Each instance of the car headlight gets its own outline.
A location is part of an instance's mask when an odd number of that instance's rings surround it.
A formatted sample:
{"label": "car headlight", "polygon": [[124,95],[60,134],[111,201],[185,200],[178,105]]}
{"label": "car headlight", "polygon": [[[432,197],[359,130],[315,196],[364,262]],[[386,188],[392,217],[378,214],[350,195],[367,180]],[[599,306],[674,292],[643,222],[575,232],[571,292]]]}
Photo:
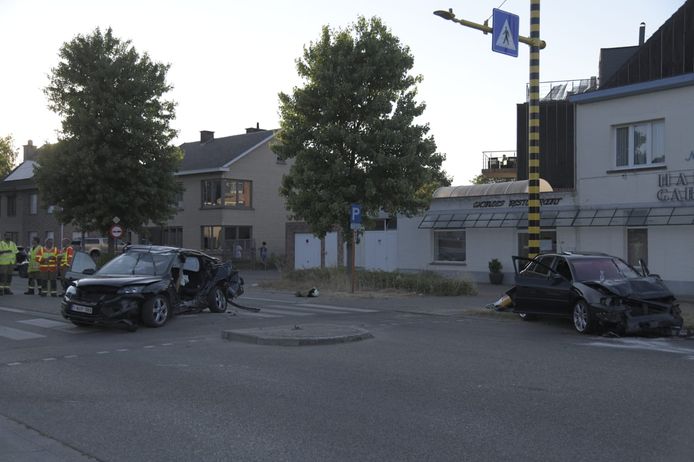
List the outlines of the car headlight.
{"label": "car headlight", "polygon": [[611,297],[607,296],[609,297],[601,297],[600,300],[600,304],[607,307],[612,306],[617,306],[622,305],[622,300],[618,297]]}
{"label": "car headlight", "polygon": [[67,299],[71,299],[77,292],[77,288],[73,285],[71,285],[66,289],[65,294],[65,298]]}
{"label": "car headlight", "polygon": [[137,286],[130,286],[124,287],[118,290],[118,294],[132,294],[141,293],[144,287],[145,286],[139,285]]}

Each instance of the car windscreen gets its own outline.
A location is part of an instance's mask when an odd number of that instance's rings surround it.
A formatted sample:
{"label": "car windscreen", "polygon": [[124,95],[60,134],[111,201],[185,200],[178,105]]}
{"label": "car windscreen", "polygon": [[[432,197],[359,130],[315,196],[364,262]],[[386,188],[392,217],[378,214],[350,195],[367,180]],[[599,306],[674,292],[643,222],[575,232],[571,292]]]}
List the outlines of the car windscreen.
{"label": "car windscreen", "polygon": [[615,258],[583,258],[570,261],[573,266],[577,281],[603,280],[608,279],[625,279],[639,277],[639,274],[624,262]]}
{"label": "car windscreen", "polygon": [[102,267],[97,273],[100,275],[130,275],[159,276],[163,275],[168,271],[170,264],[175,257],[175,253],[160,253],[133,251],[121,255],[115,258]]}

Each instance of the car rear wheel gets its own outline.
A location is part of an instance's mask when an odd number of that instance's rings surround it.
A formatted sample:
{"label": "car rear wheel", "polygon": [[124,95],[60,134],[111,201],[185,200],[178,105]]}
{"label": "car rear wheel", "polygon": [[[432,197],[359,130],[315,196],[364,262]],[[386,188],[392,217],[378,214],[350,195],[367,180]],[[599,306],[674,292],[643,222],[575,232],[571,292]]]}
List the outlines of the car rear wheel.
{"label": "car rear wheel", "polygon": [[578,333],[585,334],[589,333],[593,329],[594,325],[589,307],[585,301],[579,299],[574,306],[572,314],[573,324],[575,329]]}
{"label": "car rear wheel", "polygon": [[219,287],[215,287],[209,295],[208,298],[208,306],[211,312],[216,313],[221,313],[226,312],[227,302],[223,290]]}
{"label": "car rear wheel", "polygon": [[165,324],[169,317],[170,313],[168,299],[162,295],[157,295],[143,303],[141,316],[144,324],[150,327],[160,327]]}

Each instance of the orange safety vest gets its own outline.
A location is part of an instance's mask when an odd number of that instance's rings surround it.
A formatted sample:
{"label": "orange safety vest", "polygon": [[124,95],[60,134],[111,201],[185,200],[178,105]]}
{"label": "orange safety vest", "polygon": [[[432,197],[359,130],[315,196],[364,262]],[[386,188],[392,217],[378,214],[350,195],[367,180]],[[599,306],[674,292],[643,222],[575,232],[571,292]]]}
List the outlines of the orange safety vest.
{"label": "orange safety vest", "polygon": [[69,246],[64,248],[59,255],[59,262],[61,268],[65,268],[69,267],[73,259],[74,251],[73,246]]}
{"label": "orange safety vest", "polygon": [[40,272],[57,272],[57,263],[58,251],[55,246],[51,248],[41,247],[36,254],[36,258],[39,264],[39,268]]}

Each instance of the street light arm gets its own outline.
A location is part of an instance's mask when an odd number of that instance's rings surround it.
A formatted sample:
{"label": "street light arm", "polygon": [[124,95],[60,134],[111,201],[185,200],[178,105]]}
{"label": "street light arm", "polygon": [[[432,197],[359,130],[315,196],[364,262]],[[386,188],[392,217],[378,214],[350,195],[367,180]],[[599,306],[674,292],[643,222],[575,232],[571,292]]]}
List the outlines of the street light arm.
{"label": "street light arm", "polygon": [[[481,31],[486,34],[493,32],[493,28],[488,26],[487,24],[480,24],[465,20],[456,18],[451,8],[447,11],[443,10],[437,10],[433,12],[433,14],[442,18],[459,24],[468,27]],[[546,46],[546,41],[539,39],[535,39],[523,36],[519,36],[518,41],[531,46],[535,46],[543,50]]]}

